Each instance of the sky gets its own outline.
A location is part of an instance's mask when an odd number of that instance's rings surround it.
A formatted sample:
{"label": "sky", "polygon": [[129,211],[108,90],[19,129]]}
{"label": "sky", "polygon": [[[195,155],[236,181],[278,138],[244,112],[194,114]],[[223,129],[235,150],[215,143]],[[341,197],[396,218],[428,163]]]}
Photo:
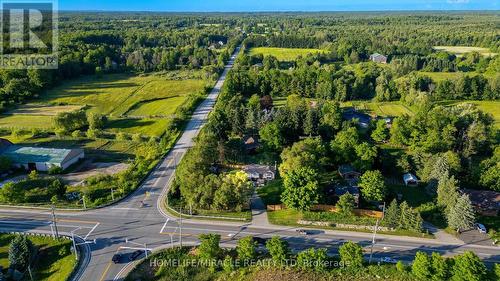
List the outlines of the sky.
{"label": "sky", "polygon": [[197,12],[215,12],[266,11],[370,11],[393,10],[500,10],[500,0],[59,0],[59,10],[72,10],[83,11],[87,10],[118,11],[146,11]]}

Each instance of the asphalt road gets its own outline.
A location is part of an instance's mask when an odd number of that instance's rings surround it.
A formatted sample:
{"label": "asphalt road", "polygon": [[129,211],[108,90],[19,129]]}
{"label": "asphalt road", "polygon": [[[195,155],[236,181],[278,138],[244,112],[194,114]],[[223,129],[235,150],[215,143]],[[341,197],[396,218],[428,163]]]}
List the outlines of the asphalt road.
{"label": "asphalt road", "polygon": [[[260,227],[254,226],[250,223],[236,223],[211,221],[183,220],[181,236],[179,219],[164,212],[160,207],[169,184],[173,177],[176,166],[189,147],[193,146],[193,140],[207,119],[209,113],[213,108],[228,71],[230,71],[239,48],[233,56],[207,99],[196,109],[184,132],[172,150],[136,191],[130,196],[116,204],[105,208],[81,212],[68,212],[56,211],[58,232],[68,233],[72,232],[90,243],[91,259],[80,280],[100,281],[105,280],[120,280],[131,266],[126,255],[138,249],[147,249],[152,250],[179,244],[181,239],[183,243],[196,243],[198,235],[202,233],[220,233],[225,245],[235,245],[238,238],[250,235],[264,238],[279,235],[289,241],[294,251],[312,247],[317,248],[326,247],[331,254],[336,254],[339,245],[349,240],[361,243],[365,248],[365,252],[368,256],[372,239],[371,234],[365,233],[334,231],[316,231],[311,235],[304,236],[296,232],[295,228],[274,226]],[[455,255],[467,250],[472,250],[487,262],[500,262],[500,252],[498,247],[461,244],[449,244],[430,239],[378,235],[374,249],[374,260],[387,256],[410,262],[418,250],[429,252],[437,251],[444,255]],[[56,230],[51,226],[52,216],[49,210],[0,209],[0,230],[7,231],[40,232],[50,233]],[[126,257],[119,263],[115,264],[110,260],[115,253],[122,253]]]}

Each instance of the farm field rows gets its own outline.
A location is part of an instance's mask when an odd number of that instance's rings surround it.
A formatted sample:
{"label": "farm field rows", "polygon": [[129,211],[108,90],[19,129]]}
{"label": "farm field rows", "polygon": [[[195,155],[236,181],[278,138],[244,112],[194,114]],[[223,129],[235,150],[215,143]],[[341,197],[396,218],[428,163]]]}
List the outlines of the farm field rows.
{"label": "farm field rows", "polygon": [[284,48],[262,47],[251,48],[249,55],[253,55],[262,54],[263,56],[267,56],[271,55],[275,57],[280,61],[291,61],[295,60],[298,56],[305,56],[311,54],[324,53],[325,51],[318,49],[291,48]]}
{"label": "farm field rows", "polygon": [[7,112],[0,117],[0,127],[4,128],[25,130],[38,129],[51,130],[53,126],[53,117],[59,113],[77,110],[83,107],[87,107],[86,111],[95,112],[106,115],[110,120],[104,129],[114,133],[121,132],[132,134],[140,134],[157,137],[162,135],[176,110],[185,101],[189,94],[203,92],[209,81],[203,77],[204,71],[173,71],[148,75],[110,74],[103,77],[93,76],[88,76],[68,82],[47,92],[37,102],[24,105]]}

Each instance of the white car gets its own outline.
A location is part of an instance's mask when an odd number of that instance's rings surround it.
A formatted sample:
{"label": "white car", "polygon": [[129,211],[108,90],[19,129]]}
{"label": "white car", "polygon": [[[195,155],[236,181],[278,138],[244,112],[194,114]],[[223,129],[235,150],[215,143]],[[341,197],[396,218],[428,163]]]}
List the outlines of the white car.
{"label": "white car", "polygon": [[482,224],[478,223],[476,223],[476,229],[481,233],[487,233],[486,227]]}
{"label": "white car", "polygon": [[396,264],[398,261],[392,258],[388,257],[383,257],[379,260],[381,261],[379,262],[386,263]]}

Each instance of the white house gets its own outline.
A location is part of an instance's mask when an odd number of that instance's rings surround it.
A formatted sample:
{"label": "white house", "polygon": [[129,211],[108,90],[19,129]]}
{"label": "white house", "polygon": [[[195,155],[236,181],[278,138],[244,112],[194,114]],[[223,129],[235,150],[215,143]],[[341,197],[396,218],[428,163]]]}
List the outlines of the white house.
{"label": "white house", "polygon": [[243,169],[243,171],[247,173],[249,179],[253,181],[256,181],[262,179],[267,181],[276,179],[275,178],[275,171],[274,167],[265,165],[251,164],[253,165],[246,165]]}

